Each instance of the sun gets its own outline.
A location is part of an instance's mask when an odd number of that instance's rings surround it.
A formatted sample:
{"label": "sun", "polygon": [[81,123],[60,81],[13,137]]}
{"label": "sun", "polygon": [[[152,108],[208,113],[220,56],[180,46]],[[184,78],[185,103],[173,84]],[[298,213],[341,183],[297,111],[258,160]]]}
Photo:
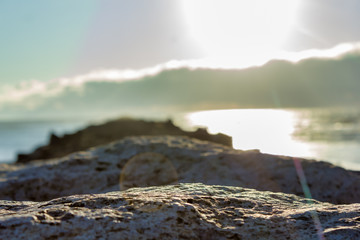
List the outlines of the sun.
{"label": "sun", "polygon": [[183,11],[185,20],[192,36],[198,43],[207,57],[224,58],[252,58],[261,57],[282,50],[288,35],[296,19],[296,14],[300,0],[204,0],[182,0],[181,4]]}

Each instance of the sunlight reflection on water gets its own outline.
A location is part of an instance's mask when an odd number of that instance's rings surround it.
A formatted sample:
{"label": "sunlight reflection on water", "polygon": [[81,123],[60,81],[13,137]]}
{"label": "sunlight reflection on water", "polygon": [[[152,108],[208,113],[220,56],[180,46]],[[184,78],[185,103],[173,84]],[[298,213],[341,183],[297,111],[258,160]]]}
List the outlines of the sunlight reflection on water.
{"label": "sunlight reflection on water", "polygon": [[233,137],[233,144],[234,148],[243,150],[258,149],[264,153],[308,158],[328,161],[346,168],[356,170],[360,170],[360,143],[357,141],[339,141],[335,142],[325,141],[308,141],[295,136],[299,131],[299,123],[313,121],[303,112],[298,110],[268,109],[232,109],[228,110],[217,110],[193,112],[185,115],[184,120],[188,126],[199,126],[206,127],[210,133],[223,133]]}
{"label": "sunlight reflection on water", "polygon": [[229,110],[207,111],[197,112],[188,114],[186,117],[191,125],[206,126],[211,134],[220,132],[233,136],[233,144],[234,148],[243,150],[256,149],[260,149],[264,152],[276,154],[287,154],[299,156],[309,156],[309,151],[306,144],[292,139],[292,135],[295,129],[294,127],[296,118],[296,113],[284,110],[262,109],[244,109],[240,110]]}

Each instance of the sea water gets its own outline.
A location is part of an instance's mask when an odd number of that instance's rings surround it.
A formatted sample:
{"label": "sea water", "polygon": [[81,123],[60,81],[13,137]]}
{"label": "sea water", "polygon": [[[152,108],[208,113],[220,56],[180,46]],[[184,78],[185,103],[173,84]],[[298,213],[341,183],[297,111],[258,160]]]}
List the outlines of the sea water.
{"label": "sea water", "polygon": [[39,146],[47,144],[51,133],[62,135],[66,133],[71,133],[85,126],[88,121],[84,120],[32,120],[28,121],[24,120],[15,120],[11,121],[7,120],[0,120],[0,162],[15,162],[18,153],[29,153]]}
{"label": "sea water", "polygon": [[[198,127],[206,127],[210,133],[224,133],[232,137],[234,148],[243,150],[258,149],[264,153],[301,157],[326,161],[353,170],[360,170],[360,112],[356,109],[230,109],[226,110],[219,110],[188,112],[181,112],[165,115],[172,118],[175,124],[187,130],[192,130]],[[16,158],[16,154],[20,152],[24,153],[31,152],[35,147],[46,144],[51,132],[60,136],[66,133],[71,133],[86,126],[91,120],[60,120],[0,121],[0,162],[13,162]]]}
{"label": "sea water", "polygon": [[360,170],[360,112],[356,109],[333,109],[238,109],[194,112],[186,114],[183,119],[184,125],[193,126],[202,126],[207,128],[211,134],[220,132],[232,136],[234,148],[244,150],[257,149],[264,153],[306,158],[327,161],[339,166],[349,169],[356,170]]}

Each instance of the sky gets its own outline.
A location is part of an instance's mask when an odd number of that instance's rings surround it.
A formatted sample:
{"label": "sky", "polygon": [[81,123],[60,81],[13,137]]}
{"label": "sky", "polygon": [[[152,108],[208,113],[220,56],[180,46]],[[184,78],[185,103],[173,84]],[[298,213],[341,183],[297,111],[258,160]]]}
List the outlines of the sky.
{"label": "sky", "polygon": [[37,0],[31,1],[9,0],[0,0],[1,55],[0,84],[11,84],[33,79],[40,80],[49,80],[60,77],[82,74],[97,69],[139,69],[149,67],[172,60],[182,60],[208,58],[222,59],[225,64],[232,61],[249,61],[257,55],[271,54],[275,51],[300,51],[310,49],[327,49],[345,42],[360,42],[360,32],[358,26],[360,19],[360,1],[356,0],[255,0],[249,1],[227,0],[172,0],[135,0],[131,1],[121,0],[65,0],[59,1]]}
{"label": "sky", "polygon": [[30,1],[8,0],[0,0],[0,26],[1,34],[0,43],[1,49],[0,62],[2,66],[0,73],[0,83],[16,83],[32,79],[41,80],[48,80],[59,77],[81,74],[95,69],[106,68],[132,68],[137,69],[147,67],[174,59],[187,59],[201,56],[195,46],[187,32],[179,5],[177,1],[156,0],[152,1],[142,0],[129,1],[119,0],[68,0],[56,1],[38,0]]}
{"label": "sky", "polygon": [[37,0],[30,1],[10,0],[0,0],[0,104],[9,100],[19,101],[38,93],[53,95],[60,92],[66,86],[81,85],[94,80],[117,81],[126,81],[155,75],[167,70],[180,68],[239,69],[255,66],[260,66],[273,59],[281,59],[293,62],[306,59],[317,58],[335,59],[348,53],[359,52],[360,34],[359,28],[360,16],[360,0],[253,0],[249,1],[231,0],[99,0],[65,0],[59,1]]}

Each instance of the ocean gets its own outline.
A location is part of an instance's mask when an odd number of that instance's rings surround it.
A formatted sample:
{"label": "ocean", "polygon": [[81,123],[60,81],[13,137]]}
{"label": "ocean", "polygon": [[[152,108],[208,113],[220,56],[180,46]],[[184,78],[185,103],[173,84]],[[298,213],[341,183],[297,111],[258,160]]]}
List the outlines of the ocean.
{"label": "ocean", "polygon": [[8,120],[0,120],[0,162],[15,162],[18,153],[29,153],[37,147],[47,144],[50,134],[53,133],[60,135],[73,132],[82,127],[86,126],[88,122],[84,120],[29,120],[31,121],[21,120],[10,121]]}
{"label": "ocean", "polygon": [[[347,109],[234,109],[188,112],[181,112],[174,114],[167,114],[167,118],[172,118],[175,124],[187,130],[192,130],[198,127],[206,127],[210,133],[224,133],[233,137],[233,146],[237,149],[245,150],[258,149],[264,153],[292,156],[327,161],[342,167],[353,170],[360,170],[360,110],[351,108]],[[14,162],[18,153],[27,153],[39,146],[46,144],[52,132],[60,136],[66,133],[71,133],[87,126],[92,120],[81,120],[34,120],[28,121],[24,120],[18,121],[0,120],[0,162]],[[149,119],[148,115],[143,117]]]}

